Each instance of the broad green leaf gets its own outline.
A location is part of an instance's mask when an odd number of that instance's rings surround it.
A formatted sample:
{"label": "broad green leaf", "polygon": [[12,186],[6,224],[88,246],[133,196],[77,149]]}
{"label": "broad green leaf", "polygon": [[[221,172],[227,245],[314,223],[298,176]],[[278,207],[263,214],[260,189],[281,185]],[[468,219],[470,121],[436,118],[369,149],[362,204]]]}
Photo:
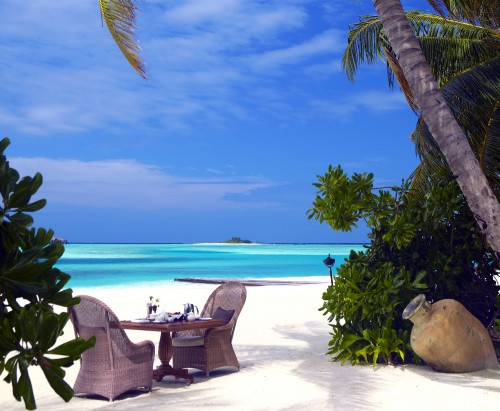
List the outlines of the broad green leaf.
{"label": "broad green leaf", "polygon": [[41,367],[50,385],[54,390],[64,401],[68,402],[72,398],[74,394],[72,388],[65,382],[63,378],[65,373],[59,366],[53,364],[49,359],[45,358],[45,361],[41,363]]}
{"label": "broad green leaf", "polygon": [[4,138],[0,140],[0,152],[2,155],[5,150],[10,144],[10,139],[6,137],[4,137]]}
{"label": "broad green leaf", "polygon": [[31,307],[30,309],[23,308],[20,313],[19,318],[19,322],[21,334],[23,340],[29,342],[33,347],[37,342],[38,338],[37,317],[37,313],[35,307]]}
{"label": "broad green leaf", "polygon": [[70,289],[66,289],[52,296],[46,298],[47,302],[61,306],[66,307],[74,306],[75,305],[79,303],[79,299],[75,297],[72,297],[72,290]]}
{"label": "broad green leaf", "polygon": [[39,345],[42,352],[47,352],[55,343],[57,339],[61,334],[61,330],[60,325],[58,319],[55,314],[47,312],[41,321],[40,328],[40,336]]}
{"label": "broad green leaf", "polygon": [[81,338],[77,338],[68,342],[64,343],[48,352],[49,354],[69,356],[70,358],[75,359],[79,358],[80,354],[86,350],[94,346],[96,341],[96,337],[93,337],[88,340]]}
{"label": "broad green leaf", "polygon": [[22,187],[20,183],[16,188],[16,189],[11,195],[7,204],[7,208],[14,209],[27,205],[31,197],[31,193],[28,187]]}
{"label": "broad green leaf", "polygon": [[22,212],[34,212],[44,208],[47,202],[45,199],[41,199],[21,207],[18,209]]}
{"label": "broad green leaf", "polygon": [[380,348],[376,347],[373,353],[373,358],[372,362],[374,368],[375,367],[377,363],[380,352]]}
{"label": "broad green leaf", "polygon": [[17,281],[7,278],[4,280],[9,283],[12,287],[20,291],[33,295],[44,292],[45,289],[46,291],[46,286],[42,284],[35,282],[25,282]]}
{"label": "broad green leaf", "polygon": [[[41,186],[43,182],[43,178],[41,174],[38,172],[37,172],[30,182],[30,187],[31,193],[32,195],[36,193]],[[46,201],[44,200],[39,200],[42,201]]]}
{"label": "broad green leaf", "polygon": [[11,222],[25,227],[30,226],[33,224],[33,218],[29,215],[20,212],[10,216],[9,218]]}
{"label": "broad green leaf", "polygon": [[18,386],[20,395],[21,395],[24,401],[26,409],[31,410],[36,409],[36,404],[35,400],[32,386],[30,378],[27,370],[23,370],[20,375]]}

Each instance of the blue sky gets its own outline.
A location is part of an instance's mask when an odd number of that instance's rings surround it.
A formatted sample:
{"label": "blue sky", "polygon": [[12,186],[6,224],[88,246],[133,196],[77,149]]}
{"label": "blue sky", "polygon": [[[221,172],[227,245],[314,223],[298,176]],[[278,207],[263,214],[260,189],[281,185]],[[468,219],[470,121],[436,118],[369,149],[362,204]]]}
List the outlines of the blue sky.
{"label": "blue sky", "polygon": [[[18,0],[1,0],[0,5],[0,122],[2,135],[12,139],[6,155],[22,176],[40,171],[45,179],[39,195],[49,201],[45,209],[34,214],[36,226],[51,228],[71,242],[214,242],[237,236],[259,242],[366,242],[366,228],[349,233],[335,232],[326,225],[305,217],[314,200],[316,176],[325,173],[329,165],[341,164],[348,173],[374,172],[377,185],[397,185],[419,164],[409,137],[417,120],[398,90],[389,91],[384,63],[363,67],[354,84],[341,72],[340,60],[346,45],[348,25],[357,21],[359,15],[375,14],[371,1],[327,0],[145,0],[139,13],[137,34],[151,78],[145,82],[130,67],[102,24],[97,0],[54,1],[38,0],[20,4]],[[405,9],[430,8],[421,0],[403,2]]]}

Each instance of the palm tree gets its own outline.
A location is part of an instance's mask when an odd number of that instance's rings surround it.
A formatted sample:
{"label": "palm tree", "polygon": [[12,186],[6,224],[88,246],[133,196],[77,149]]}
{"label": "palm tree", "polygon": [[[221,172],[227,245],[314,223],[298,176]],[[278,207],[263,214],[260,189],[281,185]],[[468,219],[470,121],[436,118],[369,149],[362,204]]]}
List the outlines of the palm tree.
{"label": "palm tree", "polygon": [[99,3],[102,17],[107,26],[110,33],[127,60],[140,76],[147,80],[147,72],[143,61],[139,54],[140,49],[136,42],[134,32],[136,27],[135,23],[136,19],[136,11],[140,9],[134,4],[138,2],[134,0],[99,0]]}
{"label": "palm tree", "polygon": [[[399,0],[372,0],[392,49],[397,57],[400,67],[414,98],[415,103],[440,150],[443,154],[464,195],[471,210],[484,236],[500,261],[500,205],[483,172],[463,132],[440,91],[409,22]],[[446,0],[428,0],[439,9]],[[466,10],[459,10],[465,15],[473,15]]]}
{"label": "palm tree", "polygon": [[[498,171],[500,155],[500,82],[500,32],[481,26],[478,21],[474,24],[456,19],[443,19],[440,15],[411,11],[406,14],[432,72],[445,99],[461,127],[464,131],[484,173],[498,198],[500,194],[500,175]],[[374,63],[381,57],[387,60],[389,84],[392,89],[396,78],[411,107],[418,112],[413,96],[377,16],[362,16],[359,23],[354,24],[349,28],[348,45],[343,58],[343,67],[349,79],[353,80],[359,67],[363,62]],[[418,154],[422,161],[412,176],[412,191],[419,196],[428,190],[432,175],[442,175],[450,172],[447,164],[421,116],[411,136]]]}

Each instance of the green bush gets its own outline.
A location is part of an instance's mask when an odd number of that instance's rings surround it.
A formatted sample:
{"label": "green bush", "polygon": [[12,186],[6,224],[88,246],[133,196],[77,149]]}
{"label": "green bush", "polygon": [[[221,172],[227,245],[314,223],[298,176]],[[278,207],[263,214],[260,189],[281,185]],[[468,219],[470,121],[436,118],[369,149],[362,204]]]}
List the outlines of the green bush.
{"label": "green bush", "polygon": [[0,209],[0,375],[6,374],[4,381],[12,384],[13,396],[19,401],[23,399],[27,409],[35,409],[36,405],[28,367],[35,365],[40,366],[53,390],[67,402],[73,397],[73,390],[64,380],[65,372],[62,368],[69,367],[88,348],[94,345],[95,337],[87,341],[80,338],[75,339],[53,348],[69,318],[66,312],[58,314],[53,309],[54,305],[69,307],[79,302],[78,298],[73,298],[71,289],[63,289],[71,276],[53,267],[64,251],[64,247],[58,242],[51,242],[54,232],[50,230],[30,228],[34,220],[28,213],[37,211],[45,206],[46,201],[42,199],[30,203],[32,196],[36,194],[42,183],[42,176],[38,173],[33,177],[20,177],[18,172],[11,168],[3,153],[11,142],[6,138],[0,141],[0,191],[4,205]]}
{"label": "green bush", "polygon": [[450,297],[461,302],[487,327],[492,326],[498,309],[497,298],[500,287],[494,282],[498,263],[484,241],[464,198],[454,181],[445,177],[435,180],[426,196],[415,196],[409,189],[409,182],[403,182],[402,186],[374,192],[372,174],[355,174],[350,179],[340,167],[334,168],[330,166],[328,171],[315,185],[319,192],[307,216],[327,223],[335,230],[350,231],[362,218],[370,229],[370,243],[364,252],[352,252],[349,258],[338,270],[334,282],[323,295],[324,304],[321,308],[331,324],[332,330],[329,352],[335,360],[372,363],[383,362],[387,363],[419,361],[412,351],[409,342],[410,322],[401,318],[402,311],[412,298],[424,292],[430,302]]}

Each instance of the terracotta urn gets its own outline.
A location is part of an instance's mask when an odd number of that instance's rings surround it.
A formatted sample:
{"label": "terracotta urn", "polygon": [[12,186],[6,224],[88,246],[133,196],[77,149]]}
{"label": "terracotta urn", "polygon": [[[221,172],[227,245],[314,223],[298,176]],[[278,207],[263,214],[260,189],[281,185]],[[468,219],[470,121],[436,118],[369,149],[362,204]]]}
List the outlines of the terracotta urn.
{"label": "terracotta urn", "polygon": [[432,304],[426,301],[425,295],[420,294],[411,301],[403,312],[403,318],[412,321],[414,325],[411,332],[410,342],[415,353],[434,369],[441,372],[460,373],[476,371],[488,368],[494,368],[499,366],[495,351],[490,337],[486,329],[478,319],[474,316],[458,301],[451,299],[444,299]]}

